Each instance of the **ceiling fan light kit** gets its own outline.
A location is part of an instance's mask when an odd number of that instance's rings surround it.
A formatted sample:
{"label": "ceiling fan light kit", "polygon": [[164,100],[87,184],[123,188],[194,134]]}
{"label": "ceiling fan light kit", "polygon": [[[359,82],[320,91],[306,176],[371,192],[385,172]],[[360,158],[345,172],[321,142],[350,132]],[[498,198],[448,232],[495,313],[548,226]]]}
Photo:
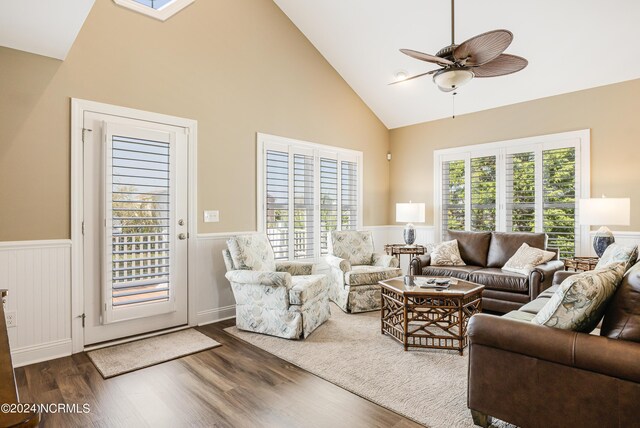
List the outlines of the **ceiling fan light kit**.
{"label": "ceiling fan light kit", "polygon": [[[451,0],[451,45],[444,47],[434,55],[408,49],[399,49],[404,54],[419,60],[439,65],[442,68],[415,75],[401,81],[407,81],[427,75],[433,74],[433,81],[443,92],[452,92],[476,77],[480,78],[501,76],[517,72],[526,67],[528,63],[526,59],[515,55],[503,54],[513,40],[513,35],[510,31],[502,29],[490,31],[471,38],[459,45],[455,44],[455,18],[454,0]],[[400,83],[400,80],[392,83]]]}

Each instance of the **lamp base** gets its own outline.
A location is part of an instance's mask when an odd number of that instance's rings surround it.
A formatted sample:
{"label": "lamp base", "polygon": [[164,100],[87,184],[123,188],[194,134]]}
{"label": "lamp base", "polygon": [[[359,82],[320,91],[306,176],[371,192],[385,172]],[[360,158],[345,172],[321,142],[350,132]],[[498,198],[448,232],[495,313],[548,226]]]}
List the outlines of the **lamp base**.
{"label": "lamp base", "polygon": [[403,236],[406,244],[408,245],[412,245],[415,241],[416,236],[415,235],[415,226],[411,223],[407,223],[409,224],[406,224],[403,232]]}
{"label": "lamp base", "polygon": [[596,253],[598,257],[601,257],[608,246],[615,242],[615,239],[611,230],[607,226],[602,226],[596,233],[594,237],[593,246]]}

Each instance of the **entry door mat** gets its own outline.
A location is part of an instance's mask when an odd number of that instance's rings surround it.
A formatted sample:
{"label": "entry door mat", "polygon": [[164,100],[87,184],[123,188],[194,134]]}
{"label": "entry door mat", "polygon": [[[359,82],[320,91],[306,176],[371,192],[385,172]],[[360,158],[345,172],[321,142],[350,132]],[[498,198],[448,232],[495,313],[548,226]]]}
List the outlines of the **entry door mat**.
{"label": "entry door mat", "polygon": [[87,352],[89,358],[103,377],[106,379],[155,365],[206,350],[221,346],[221,344],[194,329],[188,329],[144,339]]}

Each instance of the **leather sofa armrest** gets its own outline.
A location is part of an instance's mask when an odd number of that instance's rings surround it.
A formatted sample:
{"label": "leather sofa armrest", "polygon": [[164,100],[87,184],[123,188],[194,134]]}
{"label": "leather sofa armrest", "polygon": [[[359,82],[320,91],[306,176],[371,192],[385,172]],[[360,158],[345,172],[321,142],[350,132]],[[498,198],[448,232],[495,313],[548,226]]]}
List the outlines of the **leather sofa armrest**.
{"label": "leather sofa armrest", "polygon": [[557,285],[562,283],[565,279],[578,273],[579,272],[567,271],[556,271],[553,277],[553,281],[552,285]]}
{"label": "leather sofa armrest", "polygon": [[472,317],[468,326],[468,335],[471,348],[470,355],[473,359],[473,345],[482,345],[547,361],[594,372],[635,382],[640,382],[640,365],[636,363],[640,358],[640,343],[609,338],[548,327],[526,322],[485,314],[477,314]]}
{"label": "leather sofa armrest", "polygon": [[411,261],[411,271],[410,269],[412,275],[422,275],[422,271],[423,267],[429,266],[431,261],[430,254],[421,255],[414,257]]}
{"label": "leather sofa armrest", "polygon": [[529,278],[529,292],[531,300],[534,300],[542,292],[553,285],[554,274],[558,271],[564,268],[564,262],[557,260],[552,260],[548,262],[537,266],[531,271]]}

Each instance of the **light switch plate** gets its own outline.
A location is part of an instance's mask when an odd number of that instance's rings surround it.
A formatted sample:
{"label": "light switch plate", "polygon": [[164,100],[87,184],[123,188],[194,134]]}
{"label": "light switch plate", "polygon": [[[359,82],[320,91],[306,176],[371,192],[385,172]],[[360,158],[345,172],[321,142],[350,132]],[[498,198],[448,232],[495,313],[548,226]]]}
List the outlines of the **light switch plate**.
{"label": "light switch plate", "polygon": [[204,211],[204,222],[206,223],[215,222],[219,222],[219,213],[218,209],[213,211]]}

